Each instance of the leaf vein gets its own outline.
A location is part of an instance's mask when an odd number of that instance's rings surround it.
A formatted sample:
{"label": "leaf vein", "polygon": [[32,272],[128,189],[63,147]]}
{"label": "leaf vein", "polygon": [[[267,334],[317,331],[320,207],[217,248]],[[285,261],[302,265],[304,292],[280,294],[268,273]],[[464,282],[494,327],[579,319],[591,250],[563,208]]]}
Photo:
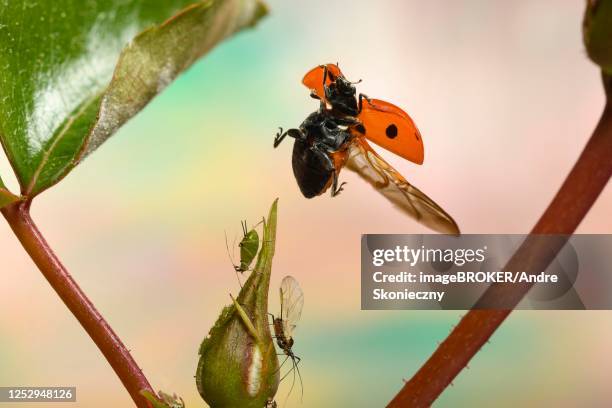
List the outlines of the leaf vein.
{"label": "leaf vein", "polygon": [[35,187],[39,177],[42,171],[48,162],[51,155],[59,143],[67,133],[76,120],[82,115],[93,102],[97,100],[98,95],[94,95],[79,108],[79,110],[68,119],[58,135],[53,141],[50,147],[46,150],[27,187],[23,194],[26,196],[30,195]]}

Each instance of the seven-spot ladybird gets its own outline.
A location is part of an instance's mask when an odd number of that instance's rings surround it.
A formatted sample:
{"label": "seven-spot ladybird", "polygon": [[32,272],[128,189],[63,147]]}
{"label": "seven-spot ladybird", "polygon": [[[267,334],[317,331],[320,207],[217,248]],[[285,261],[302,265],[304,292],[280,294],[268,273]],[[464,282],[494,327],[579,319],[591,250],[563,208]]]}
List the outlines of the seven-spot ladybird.
{"label": "seven-spot ladybird", "polygon": [[346,79],[336,64],[326,64],[314,68],[305,75],[302,82],[311,90],[311,96],[321,101],[319,110],[309,115],[299,128],[278,132],[274,140],[274,147],[278,146],[286,136],[294,138],[292,166],[299,188],[305,197],[310,198],[320,195],[331,187],[332,196],[339,194],[344,183],[338,184],[339,171],[345,166],[358,174],[402,210],[425,225],[439,232],[459,234],[459,229],[453,218],[428,197],[410,183],[370,147],[368,140],[416,164],[423,164],[424,150],[422,138],[416,126],[408,114],[398,107],[388,102],[370,98],[363,94],[357,95],[355,83]]}

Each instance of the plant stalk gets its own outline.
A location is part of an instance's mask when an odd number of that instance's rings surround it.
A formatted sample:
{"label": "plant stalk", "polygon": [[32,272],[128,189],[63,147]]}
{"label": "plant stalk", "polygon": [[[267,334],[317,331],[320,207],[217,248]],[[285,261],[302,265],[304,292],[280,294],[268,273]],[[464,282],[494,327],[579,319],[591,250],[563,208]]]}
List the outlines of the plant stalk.
{"label": "plant stalk", "polygon": [[[607,101],[598,125],[577,161],[558,192],[527,238],[502,270],[507,271],[540,271],[545,270],[561,249],[569,237],[574,232],[612,176],[612,77],[603,74],[603,82],[607,97]],[[387,406],[391,408],[406,407],[429,407],[474,356],[513,310],[478,310],[480,305],[490,305],[498,301],[502,304],[510,305],[514,308],[528,292],[532,285],[493,284],[485,292],[472,310],[467,313],[422,367],[404,386]],[[565,234],[551,245],[544,244],[554,242],[550,237],[541,239],[536,234]]]}
{"label": "plant stalk", "polygon": [[153,391],[148,381],[122,342],[102,316],[80,288],[46,242],[31,218],[29,212],[31,201],[21,201],[12,204],[2,209],[2,213],[24,248],[52,287],[98,347],[109,363],[139,408],[151,408],[150,403],[140,394],[141,390]]}

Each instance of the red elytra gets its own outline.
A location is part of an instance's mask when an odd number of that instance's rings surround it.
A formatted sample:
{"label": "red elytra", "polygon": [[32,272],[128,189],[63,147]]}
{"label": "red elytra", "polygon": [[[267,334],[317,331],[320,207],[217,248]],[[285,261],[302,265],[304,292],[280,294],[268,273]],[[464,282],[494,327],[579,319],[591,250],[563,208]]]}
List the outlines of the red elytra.
{"label": "red elytra", "polygon": [[[357,136],[363,136],[381,147],[417,164],[422,164],[424,159],[424,147],[421,135],[413,120],[405,111],[393,104],[379,99],[362,99],[362,108],[357,116],[363,127],[351,126],[351,133]],[[326,101],[323,82],[326,68],[325,85],[329,86],[336,78],[344,76],[336,64],[325,64],[313,68],[304,76],[302,83],[316,94],[321,100]]]}

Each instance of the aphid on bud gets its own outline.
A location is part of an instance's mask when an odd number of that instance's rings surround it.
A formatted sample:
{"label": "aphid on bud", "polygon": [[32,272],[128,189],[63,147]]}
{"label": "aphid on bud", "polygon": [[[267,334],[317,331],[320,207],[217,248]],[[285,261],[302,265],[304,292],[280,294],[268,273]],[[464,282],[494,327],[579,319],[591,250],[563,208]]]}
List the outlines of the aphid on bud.
{"label": "aphid on bud", "polygon": [[294,344],[293,333],[301,316],[304,300],[303,292],[296,279],[291,276],[285,276],[282,281],[280,287],[280,298],[281,310],[280,317],[274,317],[272,314],[274,331],[276,340],[278,346],[283,352],[287,356],[281,367],[287,359],[291,359],[292,363],[292,369],[281,378],[281,382],[290,372],[293,372],[293,380],[291,388],[289,392],[291,392],[295,384],[295,373],[297,372],[303,395],[303,387],[302,380],[298,365],[301,359],[295,355],[292,348]]}
{"label": "aphid on bud", "polygon": [[243,233],[243,238],[239,244],[240,252],[240,265],[234,267],[236,271],[242,273],[249,270],[250,266],[255,258],[257,254],[259,247],[259,236],[256,229],[247,230],[247,225],[246,221],[242,221]]}
{"label": "aphid on bud", "polygon": [[201,344],[199,351],[199,359],[195,379],[199,394],[210,407],[263,408],[274,399],[280,379],[278,356],[268,319],[268,297],[272,260],[274,254],[277,217],[277,200],[275,200],[266,219],[262,221],[262,242],[253,271],[242,287],[238,296],[232,298],[232,305],[224,307],[215,323]]}
{"label": "aphid on bud", "polygon": [[[243,233],[243,237],[238,245],[240,249],[240,259],[239,264],[235,264],[230,254],[230,258],[236,272],[243,273],[249,270],[258,252],[259,246],[259,234],[255,228],[258,224],[250,230],[248,229],[246,220],[241,222]],[[226,247],[227,245],[227,236],[226,238]],[[229,246],[228,248],[228,255],[229,253]]]}

